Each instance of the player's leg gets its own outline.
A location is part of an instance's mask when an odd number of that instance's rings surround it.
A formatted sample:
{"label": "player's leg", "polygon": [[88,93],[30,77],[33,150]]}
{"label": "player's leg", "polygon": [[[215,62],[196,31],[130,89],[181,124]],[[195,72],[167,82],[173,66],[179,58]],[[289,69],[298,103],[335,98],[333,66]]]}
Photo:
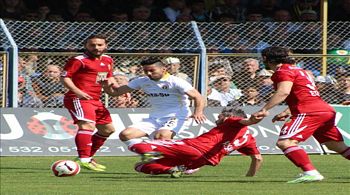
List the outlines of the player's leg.
{"label": "player's leg", "polygon": [[330,119],[325,125],[321,127],[314,133],[314,137],[321,143],[327,146],[327,148],[336,152],[340,154],[345,158],[349,160],[350,160],[350,147],[345,144],[342,135],[339,130],[335,125],[335,115],[334,113],[332,118],[331,116]]}
{"label": "player's leg", "polygon": [[124,142],[128,147],[129,149],[135,144],[141,143],[143,141],[142,138],[143,137],[149,136],[152,132],[154,132],[157,127],[158,129],[158,125],[154,120],[147,118],[148,119],[144,119],[140,122],[132,125],[123,130],[119,135],[120,140]]}
{"label": "player's leg", "polygon": [[96,111],[96,124],[97,132],[93,135],[92,140],[92,147],[90,156],[93,157],[97,151],[105,142],[109,136],[115,132],[115,129],[112,123],[112,120],[109,112],[104,106],[101,101],[97,103],[98,108]]}
{"label": "player's leg", "polygon": [[183,129],[187,129],[189,126],[191,122],[190,120],[186,119],[180,119],[173,117],[167,117],[159,119],[160,126],[156,132],[155,131],[154,139],[163,140],[168,140],[172,139],[175,135]]}
{"label": "player's leg", "polygon": [[290,181],[289,183],[298,183],[318,181],[322,180],[324,178],[317,170],[312,163],[309,157],[303,148],[298,146],[299,142],[304,141],[310,137],[320,126],[325,120],[317,115],[313,115],[299,114],[297,117],[293,116],[291,121],[288,122],[282,127],[279,138],[276,145],[281,149],[286,157],[296,166],[303,170],[303,176],[295,180]]}
{"label": "player's leg", "polygon": [[77,133],[75,137],[75,143],[77,148],[78,156],[77,161],[81,167],[92,170],[99,171],[104,171],[98,168],[91,163],[91,153],[92,139],[93,133],[95,129],[95,123],[96,117],[95,112],[96,108],[94,105],[92,100],[80,100],[77,98],[75,99],[65,99],[64,104],[70,113],[74,121],[74,123],[78,125],[78,129]]}
{"label": "player's leg", "polygon": [[327,148],[336,152],[340,154],[345,158],[349,160],[350,160],[350,147],[345,144],[344,141],[329,141],[324,143],[327,147]]}

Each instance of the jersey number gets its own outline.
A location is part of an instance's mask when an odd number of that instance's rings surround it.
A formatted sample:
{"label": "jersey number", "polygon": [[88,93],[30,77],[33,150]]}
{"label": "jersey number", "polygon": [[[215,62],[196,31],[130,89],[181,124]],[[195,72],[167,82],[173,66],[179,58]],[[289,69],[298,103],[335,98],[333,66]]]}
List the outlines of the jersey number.
{"label": "jersey number", "polygon": [[314,81],[310,75],[305,71],[299,71],[302,76],[306,77],[306,79],[310,82],[305,85],[311,90],[309,92],[311,96],[320,96],[319,91],[318,93],[317,88]]}

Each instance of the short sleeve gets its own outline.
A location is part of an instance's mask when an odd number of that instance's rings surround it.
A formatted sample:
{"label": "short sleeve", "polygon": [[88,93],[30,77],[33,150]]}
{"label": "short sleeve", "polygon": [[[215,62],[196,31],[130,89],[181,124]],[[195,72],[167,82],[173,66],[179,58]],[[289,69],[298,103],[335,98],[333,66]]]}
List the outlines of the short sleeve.
{"label": "short sleeve", "polygon": [[186,92],[191,90],[195,88],[185,80],[180,78],[175,78],[174,82],[175,81],[176,88],[177,87],[181,93],[186,93]]}
{"label": "short sleeve", "polygon": [[141,84],[145,82],[145,79],[142,77],[138,78],[136,78],[132,80],[128,83],[128,87],[129,87],[135,90],[140,90],[141,88]]}
{"label": "short sleeve", "polygon": [[274,74],[273,78],[274,82],[278,83],[284,81],[289,81],[294,82],[295,78],[295,76],[294,72],[287,70],[279,70]]}
{"label": "short sleeve", "polygon": [[73,58],[69,59],[68,61],[65,65],[63,69],[62,75],[60,76],[64,77],[68,77],[71,78],[74,74],[76,72],[81,68],[82,64],[82,62],[80,60]]}

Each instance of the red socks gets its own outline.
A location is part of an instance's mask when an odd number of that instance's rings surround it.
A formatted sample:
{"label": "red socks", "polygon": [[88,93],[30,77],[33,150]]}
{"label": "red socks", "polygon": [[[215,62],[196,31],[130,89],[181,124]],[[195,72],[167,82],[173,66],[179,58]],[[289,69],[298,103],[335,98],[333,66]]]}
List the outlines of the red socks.
{"label": "red socks", "polygon": [[298,167],[299,167],[304,171],[308,171],[315,170],[315,168],[312,164],[307,154],[303,149],[298,146],[291,146],[284,150],[283,151],[286,157],[291,161]]}
{"label": "red socks", "polygon": [[90,155],[91,157],[94,156],[97,151],[104,143],[108,137],[102,136],[97,133],[95,133],[92,137],[92,146]]}
{"label": "red socks", "polygon": [[79,158],[89,158],[91,153],[92,139],[92,137],[93,131],[89,130],[79,129],[75,137],[75,141]]}

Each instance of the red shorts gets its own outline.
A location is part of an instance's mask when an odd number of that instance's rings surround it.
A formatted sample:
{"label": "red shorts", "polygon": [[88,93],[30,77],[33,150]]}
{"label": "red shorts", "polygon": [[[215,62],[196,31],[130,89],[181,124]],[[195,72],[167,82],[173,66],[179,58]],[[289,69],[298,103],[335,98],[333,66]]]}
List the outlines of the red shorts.
{"label": "red shorts", "polygon": [[329,141],[344,141],[341,134],[335,125],[335,117],[336,113],[332,112],[318,112],[320,113],[305,114],[307,113],[299,114],[296,116],[292,116],[290,121],[286,122],[282,128],[278,139],[291,139],[299,141],[304,141],[313,135],[318,142],[323,143]]}
{"label": "red shorts", "polygon": [[77,98],[72,99],[68,98],[64,98],[64,106],[67,108],[76,124],[79,121],[85,121],[92,122],[98,124],[107,124],[112,123],[112,120],[109,112],[104,106],[102,102],[98,100],[81,100]]}

